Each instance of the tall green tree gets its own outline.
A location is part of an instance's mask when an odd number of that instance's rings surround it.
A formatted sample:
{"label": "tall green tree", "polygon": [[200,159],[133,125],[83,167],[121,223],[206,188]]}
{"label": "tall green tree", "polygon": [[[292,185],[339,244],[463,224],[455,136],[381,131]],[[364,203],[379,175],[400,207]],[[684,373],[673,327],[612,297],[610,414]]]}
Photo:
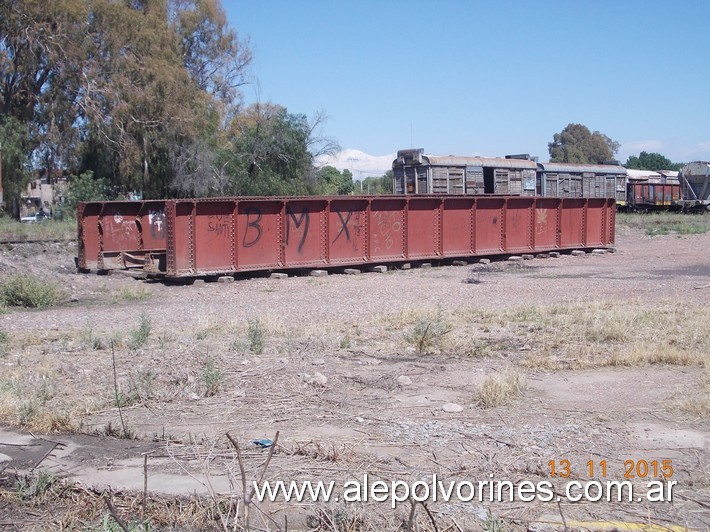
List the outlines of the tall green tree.
{"label": "tall green tree", "polygon": [[592,133],[586,126],[579,124],[570,124],[559,133],[555,133],[552,141],[548,146],[551,162],[590,164],[602,164],[613,159],[619,148],[619,143],[598,131]]}
{"label": "tall green tree", "polygon": [[388,170],[383,176],[379,177],[374,176],[365,178],[362,182],[362,192],[366,194],[378,195],[391,194],[393,193],[393,174],[392,170]]}
{"label": "tall green tree", "polygon": [[628,168],[634,169],[655,171],[660,170],[680,170],[684,163],[673,163],[666,157],[658,153],[650,153],[642,151],[639,156],[629,156],[625,165]]}
{"label": "tall green tree", "polygon": [[5,115],[0,115],[0,145],[2,154],[0,163],[2,172],[3,197],[6,211],[16,218],[20,215],[20,195],[27,185],[31,174],[31,167],[28,147],[30,143],[27,125],[22,123],[16,117]]}
{"label": "tall green tree", "polygon": [[283,106],[267,103],[258,103],[250,106],[234,118],[229,127],[229,147],[223,151],[223,167],[229,176],[229,182],[225,188],[227,192],[240,195],[297,195],[317,193],[319,189],[319,180],[313,163],[316,156],[338,148],[336,143],[315,133],[322,120],[322,114],[310,120],[303,114],[292,114]]}
{"label": "tall green tree", "polygon": [[[44,166],[51,179],[57,169],[63,169],[76,153],[78,112],[76,103],[80,95],[79,84],[85,51],[84,30],[88,9],[86,0],[60,0],[49,2],[38,0],[14,0],[0,3],[0,112],[4,119],[4,132],[16,140],[19,134],[24,139],[20,142],[9,141],[8,150],[21,145],[23,150],[22,161],[33,160]],[[19,166],[24,167],[24,163],[10,164],[10,182],[5,193],[7,203],[14,215],[18,215],[19,196],[22,190]]]}
{"label": "tall green tree", "polygon": [[325,195],[344,195],[351,194],[354,189],[354,185],[352,172],[346,168],[342,172],[332,166],[324,166],[317,171],[316,176],[319,182],[319,188],[318,192]]}

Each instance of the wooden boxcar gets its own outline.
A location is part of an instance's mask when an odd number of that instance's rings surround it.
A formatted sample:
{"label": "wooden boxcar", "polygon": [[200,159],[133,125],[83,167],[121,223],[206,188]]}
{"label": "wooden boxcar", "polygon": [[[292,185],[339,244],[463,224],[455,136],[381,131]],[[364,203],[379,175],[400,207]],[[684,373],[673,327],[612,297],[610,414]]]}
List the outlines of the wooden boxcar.
{"label": "wooden boxcar", "polygon": [[612,198],[622,203],[626,200],[626,169],[618,165],[589,165],[558,163],[539,163],[528,155],[511,155],[501,158],[442,156],[425,155],[422,149],[399,150],[393,164],[393,190],[395,194],[451,194],[462,195],[501,194],[508,195],[589,198]]}
{"label": "wooden boxcar", "polygon": [[443,194],[466,195],[497,194],[532,196],[536,195],[536,177],[537,165],[535,161],[521,157],[497,158],[442,156],[425,155],[422,149],[398,151],[397,158],[393,163],[393,189],[395,194]]}

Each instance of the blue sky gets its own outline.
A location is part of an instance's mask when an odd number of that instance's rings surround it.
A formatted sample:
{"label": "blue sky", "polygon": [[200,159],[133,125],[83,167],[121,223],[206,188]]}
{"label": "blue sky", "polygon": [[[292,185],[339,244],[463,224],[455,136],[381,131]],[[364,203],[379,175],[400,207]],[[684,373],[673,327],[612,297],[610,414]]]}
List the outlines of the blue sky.
{"label": "blue sky", "polygon": [[402,148],[424,148],[426,153],[441,154],[500,156],[511,153],[529,153],[548,160],[547,143],[569,123],[581,123],[622,143],[617,156],[622,162],[641,151],[659,152],[676,162],[710,158],[710,0],[493,1],[426,1],[222,0],[230,22],[242,38],[248,36],[255,56],[251,72],[255,82],[244,88],[246,100],[279,103],[293,113],[311,115],[321,109],[329,116],[322,133],[335,138],[343,148],[357,149],[374,156],[390,155]]}

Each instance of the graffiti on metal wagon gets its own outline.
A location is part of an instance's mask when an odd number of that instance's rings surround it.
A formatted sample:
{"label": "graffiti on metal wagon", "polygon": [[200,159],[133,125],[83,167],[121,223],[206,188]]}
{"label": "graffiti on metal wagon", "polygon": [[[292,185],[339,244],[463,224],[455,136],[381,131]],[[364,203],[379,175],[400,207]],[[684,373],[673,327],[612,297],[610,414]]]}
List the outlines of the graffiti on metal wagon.
{"label": "graffiti on metal wagon", "polygon": [[219,215],[213,214],[208,216],[208,232],[215,233],[217,237],[225,236],[229,234],[229,227],[231,220],[231,215]]}
{"label": "graffiti on metal wagon", "polygon": [[344,239],[350,246],[354,252],[358,252],[358,242],[360,238],[362,229],[361,220],[361,212],[350,208],[345,211],[340,211],[334,206],[331,211],[337,215],[337,232],[331,243],[333,246],[340,240]]}
{"label": "graffiti on metal wagon", "polygon": [[138,237],[138,229],[134,219],[126,219],[120,211],[116,211],[112,217],[106,217],[102,223],[102,229],[105,238],[110,239],[115,242],[122,244],[129,244],[135,242]]}
{"label": "graffiti on metal wagon", "polygon": [[163,240],[166,238],[165,227],[165,215],[163,210],[155,210],[149,209],[148,214],[148,219],[150,230],[151,237],[155,239],[159,239]]}
{"label": "graffiti on metal wagon", "polygon": [[[286,210],[286,229],[284,243],[288,247],[292,231],[298,234],[299,230],[302,233],[298,245],[298,252],[301,253],[308,233],[310,221],[310,214],[307,207],[304,206],[298,216],[289,205]],[[293,223],[294,229],[292,230],[292,221]]]}
{"label": "graffiti on metal wagon", "polygon": [[399,234],[402,229],[401,213],[399,211],[389,212],[378,211],[374,213],[374,222],[375,227],[372,235],[373,245],[373,252],[377,253],[381,251],[391,251],[395,243],[395,238],[399,239]]}
{"label": "graffiti on metal wagon", "polygon": [[242,241],[242,246],[245,248],[250,248],[260,241],[262,234],[262,229],[260,223],[263,217],[261,210],[255,207],[248,207],[244,210],[246,217],[246,227]]}

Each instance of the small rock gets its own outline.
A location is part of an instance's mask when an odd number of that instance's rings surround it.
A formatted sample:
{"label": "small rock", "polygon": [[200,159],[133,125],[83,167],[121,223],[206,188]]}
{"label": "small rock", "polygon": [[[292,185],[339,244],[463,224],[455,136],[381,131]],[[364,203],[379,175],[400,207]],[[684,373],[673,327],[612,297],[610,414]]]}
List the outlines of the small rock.
{"label": "small rock", "polygon": [[457,413],[463,411],[463,406],[460,405],[455,403],[447,403],[442,406],[442,410],[449,413]]}
{"label": "small rock", "polygon": [[361,417],[359,417],[359,416],[355,418],[356,422],[360,423],[364,423],[365,421],[365,419]]}
{"label": "small rock", "polygon": [[312,383],[322,386],[323,386],[327,383],[328,379],[326,376],[319,372],[315,372],[312,378]]}
{"label": "small rock", "polygon": [[75,294],[72,294],[70,297],[70,302],[78,302],[79,300],[79,296]]}
{"label": "small rock", "polygon": [[311,270],[308,274],[312,277],[324,277],[328,276],[328,272],[325,270]]}
{"label": "small rock", "polygon": [[318,366],[326,364],[325,363],[325,359],[321,358],[319,358],[311,361],[311,364],[314,365],[318,365]]}
{"label": "small rock", "polygon": [[397,381],[400,385],[404,386],[408,386],[412,384],[412,380],[408,377],[404,375],[400,375],[397,379]]}
{"label": "small rock", "polygon": [[386,273],[388,270],[387,266],[383,265],[378,265],[370,268],[370,271],[376,273]]}
{"label": "small rock", "polygon": [[477,262],[480,264],[487,265],[485,264],[490,264],[491,260],[487,258],[482,258]]}
{"label": "small rock", "polygon": [[343,270],[343,273],[349,275],[356,275],[361,273],[361,269],[347,268]]}

